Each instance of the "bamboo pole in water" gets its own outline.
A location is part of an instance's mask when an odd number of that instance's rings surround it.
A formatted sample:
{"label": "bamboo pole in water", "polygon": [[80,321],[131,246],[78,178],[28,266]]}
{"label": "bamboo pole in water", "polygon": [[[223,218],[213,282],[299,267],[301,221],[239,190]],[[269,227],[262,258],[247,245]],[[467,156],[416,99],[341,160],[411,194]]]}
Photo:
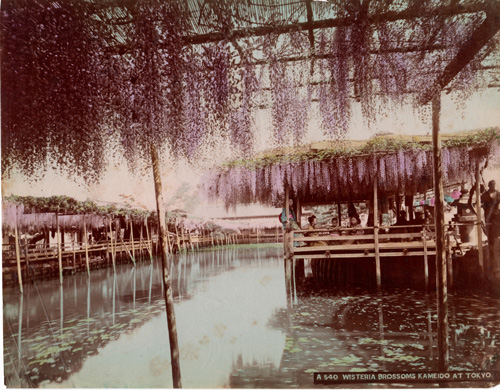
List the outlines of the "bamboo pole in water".
{"label": "bamboo pole in water", "polygon": [[148,250],[150,257],[150,261],[153,262],[152,247],[152,241],[149,234],[149,230],[148,225],[146,220],[146,229],[148,244]]}
{"label": "bamboo pole in water", "polygon": [[[170,240],[170,235],[168,229],[168,225],[167,228],[167,247],[169,251],[169,253],[173,253],[173,244],[171,238]],[[157,241],[158,243],[158,240]]]}
{"label": "bamboo pole in water", "polygon": [[441,141],[439,133],[440,108],[441,108],[440,92],[434,96],[432,103],[432,127],[433,149],[434,187],[435,209],[436,253],[436,266],[438,309],[438,338],[439,360],[439,367],[440,371],[446,371],[448,368],[449,355],[448,346],[448,315],[447,292],[447,271],[444,224],[444,207],[443,203],[444,195],[442,176]]}
{"label": "bamboo pole in water", "polygon": [[112,227],[111,216],[109,219],[110,243],[113,268],[116,271],[115,257],[116,253],[114,249],[113,238]]}
{"label": "bamboo pole in water", "polygon": [[375,252],[376,272],[376,278],[377,288],[380,289],[381,287],[381,263],[379,251],[379,229],[378,206],[378,181],[377,183],[378,175],[378,171],[374,177],[374,185],[373,183],[374,189],[373,207],[374,219],[374,248]]}
{"label": "bamboo pole in water", "polygon": [[64,283],[63,282],[63,278],[62,259],[61,245],[60,228],[59,223],[58,212],[56,212],[56,216],[57,236],[57,244],[58,260],[59,268],[60,284]]}
{"label": "bamboo pole in water", "polygon": [[424,256],[424,270],[425,282],[425,286],[426,290],[428,288],[429,280],[428,256],[427,239],[427,231],[426,226],[424,226],[422,232],[422,237]]}
{"label": "bamboo pole in water", "polygon": [[130,220],[130,231],[131,249],[132,253],[131,256],[132,260],[135,266],[135,255],[134,238],[133,228],[132,217]]}
{"label": "bamboo pole in water", "polygon": [[178,247],[178,250],[180,253],[181,249],[181,243],[180,241],[178,229],[176,223],[175,225],[176,239]]}
{"label": "bamboo pole in water", "polygon": [[155,146],[151,144],[151,154],[155,187],[156,201],[160,235],[161,255],[162,260],[163,276],[164,293],[170,345],[173,386],[175,388],[182,388],[179,356],[179,350],[173,300],[173,296],[168,266],[167,233],[165,219],[165,214],[163,208],[163,202],[161,176],[160,171],[158,154]]}
{"label": "bamboo pole in water", "polygon": [[478,255],[478,259],[481,270],[482,275],[484,276],[484,269],[485,271],[484,262],[484,257],[482,241],[482,232],[483,234],[482,228],[481,205],[480,180],[480,175],[479,162],[476,166],[476,186],[475,190],[476,196],[476,217],[477,237]]}
{"label": "bamboo pole in water", "polygon": [[88,253],[88,237],[86,227],[85,215],[83,216],[84,234],[85,253],[85,257],[87,272],[88,276],[90,276],[89,256]]}
{"label": "bamboo pole in water", "polygon": [[21,269],[20,250],[19,241],[19,237],[17,225],[17,205],[16,208],[16,220],[14,229],[15,235],[15,247],[16,257],[17,271],[18,277],[19,289],[22,295],[23,291],[22,274]]}

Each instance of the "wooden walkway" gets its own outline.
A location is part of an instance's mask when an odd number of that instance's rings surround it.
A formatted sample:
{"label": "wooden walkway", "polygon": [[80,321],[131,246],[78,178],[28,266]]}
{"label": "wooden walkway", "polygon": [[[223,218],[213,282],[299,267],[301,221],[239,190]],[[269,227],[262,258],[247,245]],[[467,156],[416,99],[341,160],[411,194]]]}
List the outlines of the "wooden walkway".
{"label": "wooden walkway", "polygon": [[[72,242],[61,245],[62,273],[65,274],[83,271],[87,269],[86,254],[89,260],[89,269],[107,267],[113,264],[113,258],[115,263],[135,261],[144,258],[151,259],[157,252],[157,236],[150,240],[139,239],[133,240],[105,241],[84,245],[86,243]],[[170,253],[181,251],[193,251],[208,247],[217,247],[227,245],[276,242],[283,243],[283,232],[280,227],[269,232],[250,231],[230,234],[217,233],[205,235],[182,232],[175,234],[170,232],[168,240]],[[20,274],[23,279],[29,276],[44,278],[49,275],[56,276],[59,272],[59,253],[57,244],[46,245],[42,244],[19,245],[19,260]],[[2,269],[5,282],[6,276],[14,281],[19,277],[15,244],[2,244]]]}

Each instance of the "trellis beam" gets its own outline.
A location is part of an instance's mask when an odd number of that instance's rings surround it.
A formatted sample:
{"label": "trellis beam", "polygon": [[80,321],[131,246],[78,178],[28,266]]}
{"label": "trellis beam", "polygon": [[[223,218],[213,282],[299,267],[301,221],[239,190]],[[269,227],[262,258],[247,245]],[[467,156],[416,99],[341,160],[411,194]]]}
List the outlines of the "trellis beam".
{"label": "trellis beam", "polygon": [[466,67],[475,56],[493,37],[500,29],[500,10],[496,10],[493,12],[488,13],[486,18],[483,22],[471,35],[467,41],[463,44],[455,57],[450,61],[437,81],[424,95],[421,102],[423,104],[427,104],[435,95],[440,93],[453,79],[456,75]]}
{"label": "trellis beam", "polygon": [[[284,34],[299,31],[348,26],[352,25],[358,22],[354,17],[340,17],[309,22],[280,25],[272,25],[247,28],[225,32],[215,32],[185,37],[183,43],[192,45],[210,43],[226,40],[263,36],[269,34]],[[438,7],[433,9],[416,11],[412,9],[401,11],[388,12],[368,17],[368,23],[373,24],[393,22],[401,20],[405,20],[430,17],[452,17],[457,15],[482,12],[487,10],[485,4],[472,4],[468,5],[458,5]]]}

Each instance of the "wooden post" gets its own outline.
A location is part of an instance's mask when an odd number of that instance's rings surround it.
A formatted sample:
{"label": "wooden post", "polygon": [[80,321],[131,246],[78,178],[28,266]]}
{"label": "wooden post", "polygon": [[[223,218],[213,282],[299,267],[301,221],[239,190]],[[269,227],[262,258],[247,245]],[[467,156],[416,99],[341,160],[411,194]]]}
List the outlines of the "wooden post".
{"label": "wooden post", "polygon": [[63,276],[62,261],[61,244],[60,229],[58,216],[58,212],[56,212],[56,216],[57,236],[57,246],[58,258],[59,268],[60,284],[64,283],[63,282]]}
{"label": "wooden post", "polygon": [[90,276],[89,258],[88,251],[88,237],[86,227],[85,215],[83,215],[84,234],[85,253],[85,257],[87,272],[88,276]]}
{"label": "wooden post", "polygon": [[440,91],[432,98],[432,122],[433,156],[434,186],[435,210],[436,260],[437,295],[438,301],[438,337],[439,359],[439,371],[446,371],[448,368],[449,355],[448,346],[448,316],[447,293],[447,272],[444,224],[444,207],[443,203],[444,195],[442,176],[441,143],[439,132],[440,108],[441,103],[440,98]]}
{"label": "wooden post", "polygon": [[116,253],[114,249],[116,248],[116,243],[114,246],[113,242],[113,238],[112,227],[111,217],[109,217],[109,222],[110,240],[110,244],[111,252],[113,267],[114,271],[116,271],[116,267],[115,260]]}
{"label": "wooden post", "polygon": [[287,295],[287,299],[291,299],[292,285],[292,270],[293,248],[293,232],[289,225],[285,228],[284,235],[284,249],[285,275],[286,289]]}
{"label": "wooden post", "polygon": [[482,241],[483,241],[482,236],[482,220],[481,205],[480,180],[480,175],[479,162],[476,167],[476,186],[475,190],[476,198],[476,212],[477,220],[476,218],[477,237],[478,255],[478,259],[479,265],[481,269],[481,274],[484,276],[485,269],[484,264],[484,257]]}
{"label": "wooden post", "polygon": [[337,204],[338,220],[338,226],[340,227],[342,226],[341,209],[341,204],[339,200]]}
{"label": "wooden post", "polygon": [[302,206],[298,197],[296,200],[296,217],[297,221],[296,221],[300,228],[302,228],[301,220],[302,216]]}
{"label": "wooden post", "polygon": [[425,282],[425,286],[426,290],[428,288],[429,280],[428,258],[427,237],[427,231],[426,226],[423,226],[422,234],[422,238],[424,257],[424,266]]}
{"label": "wooden post", "polygon": [[135,254],[134,239],[133,228],[132,217],[130,220],[130,235],[131,245],[132,255],[131,257],[134,264],[135,266]]}
{"label": "wooden post", "polygon": [[169,272],[168,265],[167,232],[165,220],[165,214],[163,208],[163,201],[161,177],[160,171],[158,154],[155,146],[151,144],[151,154],[154,180],[158,220],[160,233],[161,256],[162,260],[163,276],[164,293],[170,345],[173,388],[182,388],[179,355],[179,349],[175,316],[174,310],[173,297]]}
{"label": "wooden post", "polygon": [[[152,243],[152,239],[150,238],[148,224],[146,219],[146,229],[148,244],[149,242],[148,247],[150,249],[148,249],[150,256],[150,261],[153,262],[153,258],[152,249],[153,251]],[[167,237],[168,239],[168,234]]]}
{"label": "wooden post", "polygon": [[450,231],[446,232],[446,252],[447,264],[448,270],[447,268],[448,276],[448,282],[450,287],[453,286],[453,269],[451,251],[451,246]]}
{"label": "wooden post", "polygon": [[176,238],[177,242],[178,248],[179,253],[181,250],[181,243],[180,241],[178,229],[176,223],[175,225]]}
{"label": "wooden post", "polygon": [[188,245],[187,245],[184,233],[184,227],[181,227],[181,229],[182,245],[184,250],[187,254],[188,249]]}
{"label": "wooden post", "polygon": [[14,229],[15,235],[15,245],[16,259],[17,269],[19,288],[19,289],[22,295],[23,292],[23,287],[22,278],[21,265],[20,254],[19,237],[17,223],[17,205],[16,208],[16,220]]}
{"label": "wooden post", "polygon": [[376,172],[374,178],[374,198],[373,202],[374,222],[374,244],[376,267],[376,275],[377,289],[381,289],[381,264],[379,250],[379,235],[378,200],[378,172]]}

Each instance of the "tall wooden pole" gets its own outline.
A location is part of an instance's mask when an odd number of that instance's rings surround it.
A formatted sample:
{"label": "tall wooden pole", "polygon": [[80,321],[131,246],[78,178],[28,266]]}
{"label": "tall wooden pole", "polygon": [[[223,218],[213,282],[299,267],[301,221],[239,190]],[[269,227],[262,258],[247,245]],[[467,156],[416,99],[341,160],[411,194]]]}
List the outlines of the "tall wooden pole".
{"label": "tall wooden pole", "polygon": [[109,218],[109,222],[110,240],[110,244],[111,252],[113,267],[114,271],[116,271],[116,266],[115,261],[116,251],[114,250],[113,239],[112,224],[111,219],[111,215]]}
{"label": "tall wooden pole", "polygon": [[302,218],[302,206],[299,198],[296,198],[296,217],[297,221],[296,221],[300,228],[302,228],[301,222]]}
{"label": "tall wooden pole", "polygon": [[132,255],[132,260],[135,266],[135,254],[134,239],[134,235],[133,228],[132,217],[130,220],[130,237],[131,241]]}
{"label": "tall wooden pole", "polygon": [[88,276],[90,276],[89,258],[88,251],[88,237],[86,227],[85,215],[83,215],[84,234],[85,253],[85,257],[86,265]]}
{"label": "tall wooden pole", "polygon": [[19,241],[19,237],[17,223],[17,205],[16,207],[16,218],[14,230],[15,234],[15,244],[16,260],[18,277],[19,289],[22,295],[23,291],[22,274],[21,269],[20,250]]}
{"label": "tall wooden pole", "polygon": [[150,256],[150,261],[153,262],[153,253],[152,255],[153,249],[152,242],[152,238],[150,238],[148,224],[146,218],[146,229],[148,244],[148,249]]}
{"label": "tall wooden pole", "polygon": [[64,283],[63,282],[63,278],[62,259],[61,244],[60,229],[58,216],[58,212],[56,212],[56,216],[57,236],[57,244],[58,260],[59,266],[60,284]]}
{"label": "tall wooden pole", "polygon": [[374,244],[376,267],[376,275],[377,289],[381,289],[381,264],[379,250],[379,229],[378,206],[378,172],[376,172],[374,178],[373,191],[374,189],[373,202],[374,224]]}
{"label": "tall wooden pole", "polygon": [[484,266],[484,257],[482,241],[483,241],[482,236],[483,231],[482,230],[481,204],[480,181],[480,175],[479,162],[476,167],[476,186],[475,190],[476,196],[476,221],[477,235],[478,255],[478,259],[481,270],[481,274],[484,276],[485,267]]}
{"label": "tall wooden pole", "polygon": [[440,93],[437,93],[432,100],[432,121],[433,155],[434,185],[435,209],[436,252],[436,267],[438,310],[438,336],[439,358],[439,367],[440,371],[446,371],[448,367],[449,354],[448,349],[448,316],[447,293],[447,271],[444,216],[444,207],[443,203],[444,195],[442,176],[441,143],[439,132],[440,108]]}
{"label": "tall wooden pole", "polygon": [[286,185],[285,192],[285,206],[286,218],[284,234],[284,251],[285,259],[284,257],[285,269],[285,280],[286,286],[287,302],[290,298],[291,301],[292,283],[292,270],[293,248],[293,232],[288,217],[290,212],[289,197],[289,189]]}
{"label": "tall wooden pole", "polygon": [[174,388],[182,388],[179,356],[179,350],[175,315],[174,311],[173,296],[168,266],[167,229],[166,231],[165,213],[163,207],[163,202],[161,176],[160,171],[158,153],[155,146],[151,144],[151,154],[153,170],[153,174],[155,185],[155,190],[160,239],[163,274],[164,293],[170,345],[173,385]]}

